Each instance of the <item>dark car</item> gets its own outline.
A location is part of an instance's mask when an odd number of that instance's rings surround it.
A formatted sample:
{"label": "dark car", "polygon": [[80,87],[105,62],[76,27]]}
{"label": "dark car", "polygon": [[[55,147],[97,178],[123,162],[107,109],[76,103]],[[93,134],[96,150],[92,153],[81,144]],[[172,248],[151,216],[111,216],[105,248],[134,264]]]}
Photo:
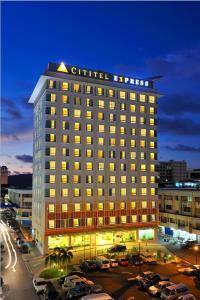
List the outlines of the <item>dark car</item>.
{"label": "dark car", "polygon": [[128,260],[125,258],[120,258],[116,261],[118,261],[118,265],[121,266],[128,266],[129,264]]}
{"label": "dark car", "polygon": [[129,254],[125,257],[128,259],[129,263],[136,265],[142,265],[143,263],[143,258],[142,260],[141,256],[132,254]]}
{"label": "dark car", "polygon": [[60,297],[56,289],[52,283],[51,282],[47,282],[47,283],[44,290],[43,297],[44,300],[56,300],[60,299]]}
{"label": "dark car", "polygon": [[84,285],[82,286],[69,289],[69,290],[67,294],[67,299],[78,299],[84,296],[89,294],[100,293],[102,292],[102,287],[100,285],[92,286],[88,285]]}
{"label": "dark car", "polygon": [[170,279],[166,277],[162,277],[158,274],[153,274],[151,275],[147,278],[142,279],[140,282],[140,288],[143,289],[148,290],[150,286],[152,286],[159,282],[160,281],[167,281]]}
{"label": "dark car", "polygon": [[106,251],[110,253],[121,252],[125,252],[126,250],[126,246],[124,245],[115,245],[113,246]]}
{"label": "dark car", "polygon": [[81,270],[83,270],[85,272],[96,271],[98,268],[97,264],[93,261],[88,261],[90,260],[82,262],[80,266]]}

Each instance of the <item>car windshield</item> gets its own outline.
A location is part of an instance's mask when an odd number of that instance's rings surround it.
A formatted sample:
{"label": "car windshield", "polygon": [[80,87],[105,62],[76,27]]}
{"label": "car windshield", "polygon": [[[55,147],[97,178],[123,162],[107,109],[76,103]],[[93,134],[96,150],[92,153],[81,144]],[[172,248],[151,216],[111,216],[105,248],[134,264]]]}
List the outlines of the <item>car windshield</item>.
{"label": "car windshield", "polygon": [[40,282],[36,282],[37,287],[38,286],[45,285],[47,283],[44,281],[38,281]]}
{"label": "car windshield", "polygon": [[108,264],[110,262],[108,260],[104,260],[103,263],[104,264]]}

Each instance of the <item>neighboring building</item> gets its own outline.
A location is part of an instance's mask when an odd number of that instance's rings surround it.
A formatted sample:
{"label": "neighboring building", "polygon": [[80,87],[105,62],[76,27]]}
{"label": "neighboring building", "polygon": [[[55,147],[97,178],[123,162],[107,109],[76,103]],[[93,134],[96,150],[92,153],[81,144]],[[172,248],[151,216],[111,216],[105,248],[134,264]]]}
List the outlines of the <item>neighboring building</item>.
{"label": "neighboring building", "polygon": [[162,185],[168,184],[172,184],[173,185],[178,181],[185,181],[183,180],[187,179],[187,163],[184,161],[177,161],[172,160],[168,161],[159,161],[157,166],[158,178],[158,183]]}
{"label": "neighboring building", "polygon": [[22,189],[32,189],[32,174],[20,174],[16,175],[10,175],[8,178],[8,182],[9,188]]}
{"label": "neighboring building", "polygon": [[16,213],[16,218],[20,224],[25,225],[23,226],[31,227],[32,223],[32,190],[26,190],[10,189],[9,187],[8,192],[8,199],[12,204],[16,204],[16,208],[15,206],[14,209]]}
{"label": "neighboring building", "polygon": [[178,188],[183,188],[196,189],[200,189],[200,181],[196,180],[184,180],[186,181],[176,182],[175,186]]}
{"label": "neighboring building", "polygon": [[200,180],[200,169],[188,169],[187,172],[187,179],[190,180]]}
{"label": "neighboring building", "polygon": [[50,63],[47,69],[39,80],[28,103],[34,103],[33,202],[33,225],[34,237],[41,252],[45,253],[48,249],[58,246],[77,246],[90,245],[95,248],[99,246],[142,239],[154,239],[158,223],[158,211],[156,173],[155,167],[157,159],[157,106],[158,92],[153,86],[153,80],[140,80],[98,71],[83,69],[76,67]]}
{"label": "neighboring building", "polygon": [[9,175],[8,168],[5,166],[1,166],[0,169],[1,167],[0,178],[0,182],[1,186],[6,185],[8,185],[8,173]]}
{"label": "neighboring building", "polygon": [[180,237],[184,239],[191,239],[196,240],[200,243],[200,190],[190,189],[182,188],[184,189],[172,188],[160,188],[158,191],[159,196],[160,210],[160,225],[162,228],[162,232],[165,234],[171,235],[175,237]]}

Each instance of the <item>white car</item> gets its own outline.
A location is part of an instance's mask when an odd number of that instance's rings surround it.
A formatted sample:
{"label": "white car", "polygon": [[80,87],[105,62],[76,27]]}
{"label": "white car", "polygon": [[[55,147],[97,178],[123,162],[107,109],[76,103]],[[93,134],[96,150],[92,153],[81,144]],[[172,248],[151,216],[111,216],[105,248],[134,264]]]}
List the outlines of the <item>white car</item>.
{"label": "white car", "polygon": [[142,254],[140,255],[144,262],[144,263],[149,264],[156,264],[157,263],[157,259],[151,256],[152,255],[146,255]]}
{"label": "white car", "polygon": [[183,273],[187,275],[193,274],[192,273],[193,271],[197,269],[198,268],[192,267],[186,267],[182,268],[179,268],[178,271],[179,273]]}
{"label": "white car", "polygon": [[178,300],[196,300],[196,297],[192,294],[185,294],[187,295],[183,295],[179,297],[178,296]]}
{"label": "white car", "polygon": [[37,277],[39,278],[34,278],[33,281],[33,286],[37,294],[43,293],[46,285],[47,283],[47,281],[43,278],[41,278]]}
{"label": "white car", "polygon": [[117,260],[113,259],[110,259],[110,266],[113,267],[118,267],[118,263]]}
{"label": "white car", "polygon": [[163,289],[164,289],[168,286],[174,285],[175,284],[169,281],[162,281],[158,282],[155,286],[150,286],[148,290],[149,294],[153,295],[154,296],[160,295]]}
{"label": "white car", "polygon": [[138,275],[135,277],[128,278],[128,281],[135,281],[139,282],[144,278],[148,277],[150,275],[154,273],[151,271],[145,271],[140,275]]}
{"label": "white car", "polygon": [[66,291],[67,291],[71,288],[72,288],[85,285],[94,285],[94,282],[85,278],[86,277],[80,277],[76,275],[72,275],[74,276],[67,277],[66,276],[65,281],[63,285],[62,284],[62,289]]}

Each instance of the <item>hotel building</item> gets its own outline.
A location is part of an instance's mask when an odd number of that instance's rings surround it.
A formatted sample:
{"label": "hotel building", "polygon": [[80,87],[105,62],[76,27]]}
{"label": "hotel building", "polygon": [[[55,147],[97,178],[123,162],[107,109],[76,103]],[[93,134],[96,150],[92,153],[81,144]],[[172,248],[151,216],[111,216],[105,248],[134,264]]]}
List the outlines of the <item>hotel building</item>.
{"label": "hotel building", "polygon": [[81,246],[88,245],[92,247],[109,246],[117,243],[132,242],[138,239],[155,239],[158,223],[158,202],[155,164],[157,160],[157,101],[159,94],[153,86],[153,80],[144,80],[70,66],[63,64],[49,63],[47,70],[41,75],[28,103],[34,103],[34,138],[33,161],[33,204],[32,219],[33,233],[42,254],[57,246]]}

